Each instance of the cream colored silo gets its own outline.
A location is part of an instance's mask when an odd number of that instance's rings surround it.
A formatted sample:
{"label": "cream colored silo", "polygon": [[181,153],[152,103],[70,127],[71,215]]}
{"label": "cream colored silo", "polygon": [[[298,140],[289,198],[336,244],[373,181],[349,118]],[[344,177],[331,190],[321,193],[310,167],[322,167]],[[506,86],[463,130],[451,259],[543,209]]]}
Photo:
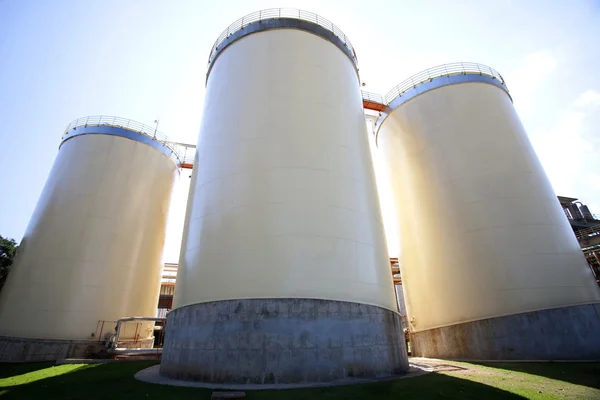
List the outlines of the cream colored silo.
{"label": "cream colored silo", "polygon": [[390,104],[377,123],[377,144],[389,168],[401,233],[402,273],[414,354],[421,356],[472,359],[580,359],[600,357],[600,346],[595,338],[600,332],[600,320],[597,313],[600,294],[572,230],[516,113],[502,77],[494,70],[478,64],[461,63],[442,66],[421,73],[400,85],[385,97]]}
{"label": "cream colored silo", "polygon": [[[177,164],[169,144],[152,138],[155,130],[132,121],[111,117],[88,117],[73,122],[67,130],[54,164],[23,239],[16,262],[0,295],[0,342],[5,342],[3,361],[51,359],[92,355],[101,350],[108,335],[114,334],[115,321],[119,318],[137,316],[154,317],[156,313],[166,218]],[[153,321],[136,324],[135,331],[125,326],[120,339],[137,347],[153,347]]]}
{"label": "cream colored silo", "polygon": [[175,378],[220,382],[255,383],[325,381],[354,376],[394,375],[408,367],[396,305],[370,155],[354,51],[346,36],[328,20],[305,11],[276,9],[257,12],[235,22],[217,41],[210,56],[205,105],[191,186],[173,309],[169,315],[160,374]]}

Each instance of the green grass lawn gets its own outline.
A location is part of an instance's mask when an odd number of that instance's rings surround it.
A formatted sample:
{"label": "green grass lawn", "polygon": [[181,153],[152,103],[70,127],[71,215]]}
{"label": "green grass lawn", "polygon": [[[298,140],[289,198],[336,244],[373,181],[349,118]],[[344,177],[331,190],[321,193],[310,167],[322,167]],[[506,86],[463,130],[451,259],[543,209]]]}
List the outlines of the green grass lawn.
{"label": "green grass lawn", "polygon": [[[511,363],[483,364],[431,361],[436,371],[422,376],[392,381],[341,387],[287,390],[283,391],[247,391],[247,400],[283,399],[287,400],[316,399],[336,400],[341,399],[499,399],[600,399],[600,363]],[[156,361],[101,364],[55,366],[51,363],[0,364],[0,399],[162,399],[210,399],[212,390],[157,385],[140,382],[133,378],[134,373],[156,363]]]}

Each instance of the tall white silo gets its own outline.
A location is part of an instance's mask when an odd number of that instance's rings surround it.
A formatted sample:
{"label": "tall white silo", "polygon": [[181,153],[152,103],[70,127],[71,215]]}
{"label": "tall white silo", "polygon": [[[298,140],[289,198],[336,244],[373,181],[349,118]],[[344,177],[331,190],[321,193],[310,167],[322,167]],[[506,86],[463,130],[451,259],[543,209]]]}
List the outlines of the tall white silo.
{"label": "tall white silo", "polygon": [[407,305],[413,354],[421,356],[472,359],[583,359],[600,357],[600,343],[597,339],[600,329],[600,294],[569,224],[516,113],[502,77],[494,70],[478,64],[461,63],[442,66],[421,73],[401,84],[386,96],[388,107],[377,122],[377,144],[388,165],[395,198],[401,236],[403,286]]}
{"label": "tall white silo", "polygon": [[[152,317],[156,315],[165,227],[172,186],[177,168],[177,161],[171,147],[165,141],[153,139],[154,129],[131,121],[112,117],[90,117],[76,120],[68,127],[52,169],[24,236],[15,264],[0,295],[0,341],[3,361],[37,360],[89,356],[105,348],[104,340],[114,332],[115,322],[119,318],[137,316]],[[136,329],[124,329],[119,339],[136,347],[153,347],[153,321],[136,324]]]}
{"label": "tall white silo", "polygon": [[328,381],[355,376],[369,377],[398,374],[407,369],[407,359],[394,294],[370,155],[354,51],[344,34],[328,20],[305,11],[276,9],[257,12],[237,21],[218,39],[210,55],[205,105],[187,211],[173,310],[169,313],[160,374],[173,378],[233,383],[268,383]]}

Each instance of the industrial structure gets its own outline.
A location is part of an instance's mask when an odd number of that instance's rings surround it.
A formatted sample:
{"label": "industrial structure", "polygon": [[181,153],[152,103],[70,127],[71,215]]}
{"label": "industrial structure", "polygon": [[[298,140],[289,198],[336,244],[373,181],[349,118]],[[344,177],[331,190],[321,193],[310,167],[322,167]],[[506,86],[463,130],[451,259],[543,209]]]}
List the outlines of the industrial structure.
{"label": "industrial structure", "polygon": [[342,32],[324,18],[305,12],[282,13],[279,9],[249,15],[231,25],[217,41],[210,54],[205,103],[189,197],[173,310],[169,313],[160,373],[170,378],[240,383],[263,383],[337,380],[351,376],[373,377],[398,374],[408,369],[399,313],[396,306],[361,97],[356,58],[352,45]]}
{"label": "industrial structure", "polygon": [[[0,295],[0,360],[41,360],[94,355],[106,349],[104,341],[115,334],[115,322],[123,317],[155,316],[162,265],[161,261],[167,215],[172,188],[179,161],[173,146],[152,128],[135,122],[114,117],[89,117],[73,121],[65,131],[56,160],[29,224],[13,269]],[[135,347],[152,347],[154,321],[147,321],[129,331],[120,332],[122,341],[135,343]]]}
{"label": "industrial structure", "polygon": [[[600,356],[600,345],[593,338],[600,328],[597,310],[600,294],[569,224],[515,111],[503,78],[493,69],[476,64],[459,63],[427,70],[398,85],[385,98],[387,105],[375,124],[377,144],[389,168],[401,235],[402,267],[413,354],[422,356],[470,359],[581,359]],[[435,249],[425,252],[424,243],[436,243]]]}
{"label": "industrial structure", "polygon": [[558,199],[579,243],[597,283],[600,285],[600,217],[592,213],[588,207],[575,198],[559,196]]}
{"label": "industrial structure", "polygon": [[173,308],[173,301],[176,278],[177,274],[178,264],[170,263],[165,263],[163,269],[159,294],[159,298],[157,308],[157,317],[166,318],[167,313]]}
{"label": "industrial structure", "polygon": [[[345,34],[327,19],[304,11],[271,8],[238,19],[220,35],[210,51],[203,116],[197,147],[171,142],[153,128],[112,117],[80,119],[68,126],[58,156],[26,233],[16,265],[0,297],[0,360],[48,359],[98,353],[105,342],[127,340],[142,348],[152,342],[153,317],[167,317],[160,374],[167,378],[222,383],[279,383],[324,382],[355,377],[370,378],[403,374],[409,369],[403,329],[410,331],[412,355],[443,358],[514,360],[600,359],[600,291],[585,259],[600,266],[600,222],[575,198],[557,199],[516,113],[504,79],[493,68],[473,63],[448,64],[421,72],[398,85],[385,96],[360,91],[356,52]],[[388,167],[401,236],[401,258],[388,259],[364,112],[369,110],[377,146]],[[193,168],[179,264],[167,264],[160,275],[166,216],[174,175],[178,168]],[[141,317],[132,333],[119,322],[115,340],[113,325],[126,317]]]}

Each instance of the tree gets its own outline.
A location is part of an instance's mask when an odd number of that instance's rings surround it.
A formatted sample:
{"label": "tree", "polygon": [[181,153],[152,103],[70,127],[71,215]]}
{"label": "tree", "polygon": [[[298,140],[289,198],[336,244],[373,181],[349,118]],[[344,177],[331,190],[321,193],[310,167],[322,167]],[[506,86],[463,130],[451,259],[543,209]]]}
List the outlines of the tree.
{"label": "tree", "polygon": [[15,256],[19,247],[14,239],[3,238],[0,234],[0,289],[1,291],[9,272]]}

